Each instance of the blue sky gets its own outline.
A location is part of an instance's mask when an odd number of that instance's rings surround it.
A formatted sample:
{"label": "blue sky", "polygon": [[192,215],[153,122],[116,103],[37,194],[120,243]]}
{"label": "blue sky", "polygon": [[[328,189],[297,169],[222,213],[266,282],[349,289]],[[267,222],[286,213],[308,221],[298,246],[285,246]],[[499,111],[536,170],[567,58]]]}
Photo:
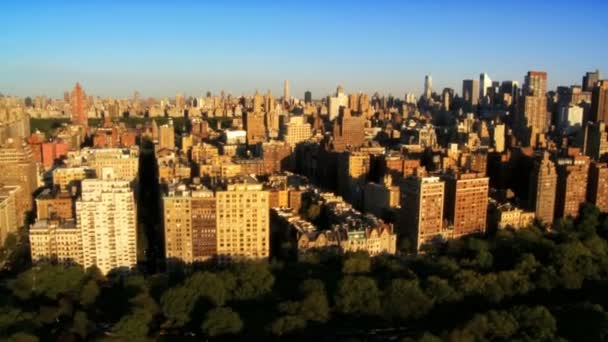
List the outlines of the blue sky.
{"label": "blue sky", "polygon": [[287,1],[118,1],[29,1],[6,0],[0,6],[0,92],[23,96],[44,94],[58,98],[77,81],[81,82],[88,93],[103,96],[130,96],[136,89],[144,96],[173,96],[178,92],[195,95],[223,90],[236,95],[269,89],[279,95],[285,78],[289,80],[292,94],[302,97],[305,90],[311,90],[315,98],[327,95],[340,83],[348,91],[380,92],[402,97],[405,92],[421,93],[425,74],[432,74],[435,88],[452,87],[460,94],[462,79],[475,77],[486,71],[493,80],[515,79],[522,81],[527,70],[543,70],[549,72],[549,86],[580,84],[584,72],[598,68],[608,75],[608,0],[551,1],[518,0],[494,1]]}

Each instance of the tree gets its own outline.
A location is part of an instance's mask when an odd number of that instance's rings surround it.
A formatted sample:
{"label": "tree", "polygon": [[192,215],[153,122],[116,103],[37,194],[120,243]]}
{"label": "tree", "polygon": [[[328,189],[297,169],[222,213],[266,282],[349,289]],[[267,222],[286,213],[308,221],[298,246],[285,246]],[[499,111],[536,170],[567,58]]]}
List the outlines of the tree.
{"label": "tree", "polygon": [[20,332],[14,334],[9,337],[7,341],[10,342],[38,342],[39,338],[33,335],[28,334],[26,333]]}
{"label": "tree", "polygon": [[227,294],[223,281],[219,277],[212,273],[208,272],[197,272],[186,281],[185,286],[195,292],[214,306],[222,306],[226,300]]}
{"label": "tree", "polygon": [[259,262],[249,262],[235,265],[231,271],[235,278],[236,282],[233,292],[234,299],[239,300],[249,300],[258,299],[262,296],[270,292],[274,283],[274,277],[270,271],[267,264]]}
{"label": "tree", "polygon": [[202,332],[211,337],[212,337],[230,334],[237,334],[243,329],[243,323],[239,317],[238,313],[229,308],[222,307],[212,309],[208,312],[202,325]]}
{"label": "tree", "polygon": [[361,315],[373,315],[379,313],[381,308],[380,299],[380,292],[373,278],[362,276],[348,276],[339,281],[335,302],[337,310],[342,313],[346,314]]}
{"label": "tree", "polygon": [[146,315],[136,314],[129,314],[120,319],[120,321],[115,324],[112,330],[113,335],[120,338],[124,340],[135,341],[144,341],[148,340],[147,336],[149,331],[149,327],[150,319]]}
{"label": "tree", "polygon": [[394,279],[387,288],[384,295],[384,310],[389,317],[404,321],[413,318],[418,318],[423,316],[432,308],[432,301],[424,293],[420,288],[417,281],[413,280],[398,279]]}
{"label": "tree", "polygon": [[190,321],[190,315],[195,305],[199,295],[191,289],[184,286],[177,286],[179,287],[172,288],[166,291],[163,295],[160,302],[163,313],[167,319],[166,325],[173,327],[180,327],[186,324]]}
{"label": "tree", "polygon": [[78,311],[74,316],[71,329],[70,328],[71,332],[79,336],[81,339],[86,340],[87,336],[91,330],[92,326],[91,322],[88,319],[86,313],[82,311]]}
{"label": "tree", "polygon": [[425,292],[434,302],[438,304],[448,302],[454,302],[460,300],[462,297],[449,283],[448,281],[439,277],[435,276],[431,276],[427,278]]}
{"label": "tree", "polygon": [[369,256],[366,252],[359,252],[350,254],[344,257],[343,262],[342,272],[345,274],[368,273],[371,268],[371,260]]}
{"label": "tree", "polygon": [[88,280],[82,288],[80,294],[80,302],[83,306],[87,306],[93,304],[96,300],[100,292],[99,286],[95,280]]}
{"label": "tree", "polygon": [[287,315],[279,318],[275,320],[272,324],[270,328],[271,332],[275,335],[280,336],[291,333],[295,331],[304,329],[306,326],[306,321],[300,317],[291,315]]}

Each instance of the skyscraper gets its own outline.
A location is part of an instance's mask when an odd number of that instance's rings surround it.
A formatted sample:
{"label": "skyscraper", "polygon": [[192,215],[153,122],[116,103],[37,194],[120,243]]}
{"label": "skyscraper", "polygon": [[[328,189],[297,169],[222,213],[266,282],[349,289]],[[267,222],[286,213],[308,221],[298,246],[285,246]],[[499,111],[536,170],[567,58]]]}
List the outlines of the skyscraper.
{"label": "skyscraper", "polygon": [[587,72],[583,77],[582,83],[583,91],[592,91],[594,88],[596,84],[600,79],[600,74],[599,70],[594,71],[596,72]]}
{"label": "skyscraper", "polygon": [[83,257],[83,267],[87,268],[94,265],[98,267],[104,275],[113,269],[120,268],[130,269],[136,266],[137,260],[137,218],[134,194],[129,181],[114,179],[112,168],[105,168],[99,179],[86,179],[82,181],[82,196],[76,203],[76,222],[81,234]]}
{"label": "skyscraper", "polygon": [[76,125],[87,127],[88,123],[87,114],[87,97],[85,92],[79,83],[76,83],[74,88],[70,95],[70,101],[72,116],[72,123]]}
{"label": "skyscraper", "polygon": [[492,81],[488,74],[486,73],[482,73],[480,74],[479,87],[479,98],[482,99],[488,94],[488,88],[492,88]]}
{"label": "skyscraper", "polygon": [[555,206],[557,183],[557,174],[555,164],[549,158],[549,153],[545,151],[541,157],[535,160],[534,168],[531,174],[529,199],[530,209],[534,211],[537,219],[549,224],[553,223]]}
{"label": "skyscraper", "polygon": [[597,83],[592,89],[592,108],[591,112],[592,116],[592,120],[595,122],[603,122],[608,124],[608,80],[602,80]]}
{"label": "skyscraper", "polygon": [[417,251],[424,244],[436,239],[441,238],[443,223],[445,183],[438,177],[427,177],[419,175],[411,175],[402,182],[400,191],[401,197],[401,233],[411,238],[415,244]]}
{"label": "skyscraper", "polygon": [[431,75],[427,75],[425,76],[424,91],[424,95],[427,100],[431,99],[432,93],[432,77]]}
{"label": "skyscraper", "polygon": [[479,80],[473,80],[467,79],[469,80],[463,80],[462,96],[465,102],[472,106],[477,106],[479,102]]}

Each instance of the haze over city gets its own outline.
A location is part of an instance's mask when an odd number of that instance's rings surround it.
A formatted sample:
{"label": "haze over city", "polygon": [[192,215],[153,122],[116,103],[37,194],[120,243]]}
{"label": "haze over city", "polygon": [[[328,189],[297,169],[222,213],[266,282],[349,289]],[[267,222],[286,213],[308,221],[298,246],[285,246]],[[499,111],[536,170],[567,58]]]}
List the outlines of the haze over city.
{"label": "haze over city", "polygon": [[461,80],[486,72],[495,79],[511,79],[520,81],[527,70],[546,70],[549,74],[549,87],[575,83],[586,70],[608,70],[608,46],[603,43],[608,32],[605,18],[608,8],[605,1],[511,1],[507,3],[488,1],[453,2],[355,1],[310,1],[306,2],[244,1],[201,2],[179,0],[170,4],[160,1],[109,2],[105,1],[13,1],[3,4],[0,26],[0,91],[7,94],[26,96],[44,95],[59,97],[77,81],[81,81],[92,95],[126,97],[136,90],[144,96],[169,96],[178,92],[193,96],[223,90],[237,96],[270,89],[278,95],[284,78],[291,81],[293,94],[303,94],[306,89],[312,91],[314,99],[326,96],[340,83],[348,91],[377,92],[401,97],[406,92],[421,93],[424,75],[432,74],[437,88],[449,87],[459,89]]}

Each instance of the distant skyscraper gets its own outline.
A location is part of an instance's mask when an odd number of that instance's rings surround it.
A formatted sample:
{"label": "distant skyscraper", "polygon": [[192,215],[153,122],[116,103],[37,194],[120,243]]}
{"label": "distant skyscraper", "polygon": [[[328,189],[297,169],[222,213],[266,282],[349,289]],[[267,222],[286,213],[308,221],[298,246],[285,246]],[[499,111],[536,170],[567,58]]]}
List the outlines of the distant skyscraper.
{"label": "distant skyscraper", "polygon": [[311,103],[312,101],[312,95],[310,91],[306,91],[304,95],[305,104],[306,103]]}
{"label": "distant skyscraper", "polygon": [[178,93],[175,97],[175,107],[179,110],[183,110],[185,106],[185,98],[182,93]]}
{"label": "distant skyscraper", "polygon": [[542,157],[536,160],[534,168],[531,174],[529,199],[530,209],[535,211],[536,218],[548,224],[552,223],[554,218],[557,182],[557,174],[555,164],[549,158],[549,152],[544,152]]}
{"label": "distant skyscraper", "polygon": [[583,78],[582,84],[583,90],[584,91],[592,91],[594,88],[596,84],[600,79],[600,74],[599,70],[594,71],[596,72],[587,72]]}
{"label": "distant skyscraper", "polygon": [[253,99],[253,112],[257,113],[261,113],[264,100],[262,95],[256,89],[256,92]]}
{"label": "distant skyscraper", "polygon": [[538,135],[547,132],[549,128],[550,118],[547,109],[547,99],[546,95],[547,83],[547,73],[538,71],[530,71],[525,78],[523,90],[523,102],[519,111],[518,126],[520,138],[525,146],[536,145]]}
{"label": "distant skyscraper", "polygon": [[479,87],[480,85],[479,92],[479,98],[482,99],[486,96],[488,92],[488,88],[492,88],[492,81],[488,74],[486,73],[482,73],[481,75],[480,73]]}
{"label": "distant skyscraper", "polygon": [[592,120],[596,122],[603,122],[608,124],[608,80],[603,80],[598,82],[593,89],[592,96],[592,108],[591,112]]}
{"label": "distant skyscraper", "polygon": [[424,95],[427,100],[430,99],[431,99],[432,93],[432,76],[430,75],[426,75],[425,78],[424,91]]}
{"label": "distant skyscraper", "polygon": [[289,82],[290,81],[286,80],[284,82],[283,96],[283,100],[284,102],[288,102],[289,100]]}
{"label": "distant skyscraper", "polygon": [[479,102],[479,80],[468,80],[463,80],[463,85],[462,96],[465,102],[472,106],[477,106]]}
{"label": "distant skyscraper", "polygon": [[339,115],[341,107],[348,107],[348,96],[344,92],[342,86],[337,86],[336,96],[330,96],[328,100],[329,107],[328,109],[329,119],[332,120]]}
{"label": "distant skyscraper", "polygon": [[82,126],[87,127],[88,123],[87,116],[87,98],[86,94],[79,83],[76,83],[74,88],[70,95],[70,102],[72,114],[72,123],[78,125]]}
{"label": "distant skyscraper", "polygon": [[454,94],[454,90],[450,88],[444,88],[442,92],[442,103],[443,109],[448,110],[450,109],[450,105],[451,105]]}

